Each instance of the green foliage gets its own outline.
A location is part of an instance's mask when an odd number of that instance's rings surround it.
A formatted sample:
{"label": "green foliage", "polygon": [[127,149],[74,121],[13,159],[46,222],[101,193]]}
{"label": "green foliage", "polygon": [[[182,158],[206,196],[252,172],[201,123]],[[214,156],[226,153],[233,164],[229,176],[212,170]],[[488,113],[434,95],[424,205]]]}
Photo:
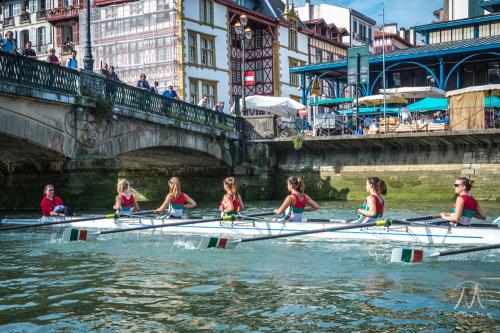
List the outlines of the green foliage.
{"label": "green foliage", "polygon": [[303,147],[304,140],[304,136],[300,134],[295,134],[292,139],[294,145],[294,149],[297,150],[301,150]]}
{"label": "green foliage", "polygon": [[113,107],[113,103],[110,101],[106,99],[101,96],[99,96],[96,100],[95,105],[95,109],[93,109],[93,112],[95,116],[98,120],[102,120],[111,118],[112,114]]}

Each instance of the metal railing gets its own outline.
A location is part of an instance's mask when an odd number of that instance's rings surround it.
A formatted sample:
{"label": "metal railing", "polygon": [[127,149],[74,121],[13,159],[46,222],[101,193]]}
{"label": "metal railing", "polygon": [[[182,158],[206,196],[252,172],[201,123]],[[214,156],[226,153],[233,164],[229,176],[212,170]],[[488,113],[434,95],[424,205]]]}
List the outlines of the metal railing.
{"label": "metal railing", "polygon": [[40,10],[42,11],[37,11],[36,14],[36,18],[37,20],[46,18],[47,16],[47,14],[45,10]]}
{"label": "metal railing", "polygon": [[13,25],[14,25],[14,17],[7,17],[6,19],[5,17],[3,22],[4,26]]}
{"label": "metal railing", "polygon": [[[82,72],[46,62],[7,53],[0,51],[0,80],[12,84],[16,84],[30,88],[40,88],[49,90],[56,93],[63,93],[78,96],[85,96],[102,97],[116,105],[138,109],[144,113],[167,117],[176,120],[220,130],[226,133],[235,133],[236,118],[230,115],[204,108],[178,100],[169,98],[118,82],[111,81],[97,75]],[[83,87],[89,87],[88,80],[95,82],[94,87],[102,87],[100,91],[90,93]]]}
{"label": "metal railing", "polygon": [[32,21],[30,19],[30,13],[26,12],[20,14],[20,22],[23,23]]}

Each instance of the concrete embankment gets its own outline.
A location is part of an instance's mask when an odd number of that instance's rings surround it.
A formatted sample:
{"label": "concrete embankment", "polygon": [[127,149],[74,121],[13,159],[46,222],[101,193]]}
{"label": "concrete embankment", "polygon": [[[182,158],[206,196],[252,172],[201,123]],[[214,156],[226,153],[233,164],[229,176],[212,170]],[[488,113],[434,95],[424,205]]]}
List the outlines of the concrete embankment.
{"label": "concrete embankment", "polygon": [[286,192],[286,178],[291,175],[302,175],[306,183],[306,192],[318,200],[362,200],[366,198],[365,181],[367,176],[377,176],[385,180],[388,186],[387,200],[400,201],[450,201],[453,197],[452,184],[456,177],[466,176],[475,179],[473,195],[481,200],[500,201],[500,130],[492,130],[479,133],[417,134],[363,137],[306,138],[301,150],[295,150],[291,141],[287,139],[247,144],[247,163],[231,168],[222,166],[208,170],[201,169],[137,170],[124,169],[119,159],[87,158],[87,163],[68,163],[68,168],[57,171],[39,170],[33,166],[1,171],[0,178],[3,190],[0,196],[0,208],[14,209],[37,208],[42,194],[42,187],[48,183],[55,184],[57,193],[69,204],[77,208],[111,208],[116,194],[116,182],[118,178],[124,177],[130,180],[141,201],[160,201],[164,199],[167,189],[167,181],[172,176],[180,177],[183,189],[199,202],[220,200],[223,194],[222,181],[226,176],[235,175],[239,180],[245,200],[259,200],[282,199]]}

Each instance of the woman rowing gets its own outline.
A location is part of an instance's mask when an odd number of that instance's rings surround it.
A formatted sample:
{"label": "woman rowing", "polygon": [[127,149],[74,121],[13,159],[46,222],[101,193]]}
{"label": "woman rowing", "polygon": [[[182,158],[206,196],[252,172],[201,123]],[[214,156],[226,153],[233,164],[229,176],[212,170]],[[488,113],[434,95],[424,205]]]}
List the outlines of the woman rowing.
{"label": "woman rowing", "polygon": [[357,210],[358,219],[353,223],[361,224],[365,223],[374,222],[383,216],[384,204],[384,200],[383,195],[387,195],[387,188],[385,182],[381,179],[377,177],[368,177],[366,183],[366,190],[369,194],[364,203],[362,204],[361,209]]}
{"label": "woman rowing", "polygon": [[478,203],[468,192],[471,191],[473,182],[467,178],[461,177],[454,182],[454,190],[457,198],[452,210],[452,213],[441,213],[441,217],[446,220],[462,225],[469,225],[473,217],[484,220],[486,217],[486,212],[480,207]]}
{"label": "woman rowing", "polygon": [[117,184],[117,191],[118,195],[116,197],[115,204],[113,208],[117,211],[124,212],[135,212],[139,211],[139,207],[136,201],[135,197],[130,191],[130,185],[127,179],[120,179]]}
{"label": "woman rowing", "polygon": [[71,215],[69,208],[65,207],[61,198],[55,194],[54,186],[48,183],[44,188],[43,193],[43,197],[40,203],[41,210],[42,216],[62,216]]}
{"label": "woman rowing", "polygon": [[220,205],[221,217],[227,216],[234,215],[244,210],[244,206],[243,201],[238,191],[238,187],[236,181],[234,177],[227,177],[223,182],[223,186],[226,193],[222,199]]}
{"label": "woman rowing", "polygon": [[285,222],[291,221],[298,222],[302,221],[302,216],[304,211],[313,211],[318,209],[319,205],[306,194],[304,193],[305,185],[303,179],[299,176],[293,176],[288,178],[287,184],[287,188],[290,193],[285,199],[283,203],[279,208],[274,211],[275,214],[284,214],[278,221]]}
{"label": "woman rowing", "polygon": [[168,182],[169,187],[169,191],[164,202],[156,211],[158,213],[162,213],[168,206],[167,217],[180,218],[182,217],[184,208],[192,208],[196,207],[196,202],[187,194],[182,192],[179,179],[176,177],[172,177]]}

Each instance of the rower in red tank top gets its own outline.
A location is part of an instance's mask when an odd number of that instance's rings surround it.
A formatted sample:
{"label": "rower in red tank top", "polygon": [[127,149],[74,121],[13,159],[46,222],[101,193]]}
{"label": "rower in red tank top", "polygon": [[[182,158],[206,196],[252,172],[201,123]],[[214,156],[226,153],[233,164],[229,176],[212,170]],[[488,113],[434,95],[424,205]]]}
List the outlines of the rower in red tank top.
{"label": "rower in red tank top", "polygon": [[224,180],[223,185],[224,185],[224,189],[226,193],[221,201],[220,208],[221,212],[221,216],[235,214],[241,212],[244,208],[243,200],[242,199],[238,192],[236,181],[233,177],[229,177]]}
{"label": "rower in red tank top", "polygon": [[135,212],[139,211],[139,207],[133,194],[129,192],[130,188],[129,182],[125,179],[120,179],[117,185],[117,192],[118,194],[115,201],[114,209],[121,212]]}

